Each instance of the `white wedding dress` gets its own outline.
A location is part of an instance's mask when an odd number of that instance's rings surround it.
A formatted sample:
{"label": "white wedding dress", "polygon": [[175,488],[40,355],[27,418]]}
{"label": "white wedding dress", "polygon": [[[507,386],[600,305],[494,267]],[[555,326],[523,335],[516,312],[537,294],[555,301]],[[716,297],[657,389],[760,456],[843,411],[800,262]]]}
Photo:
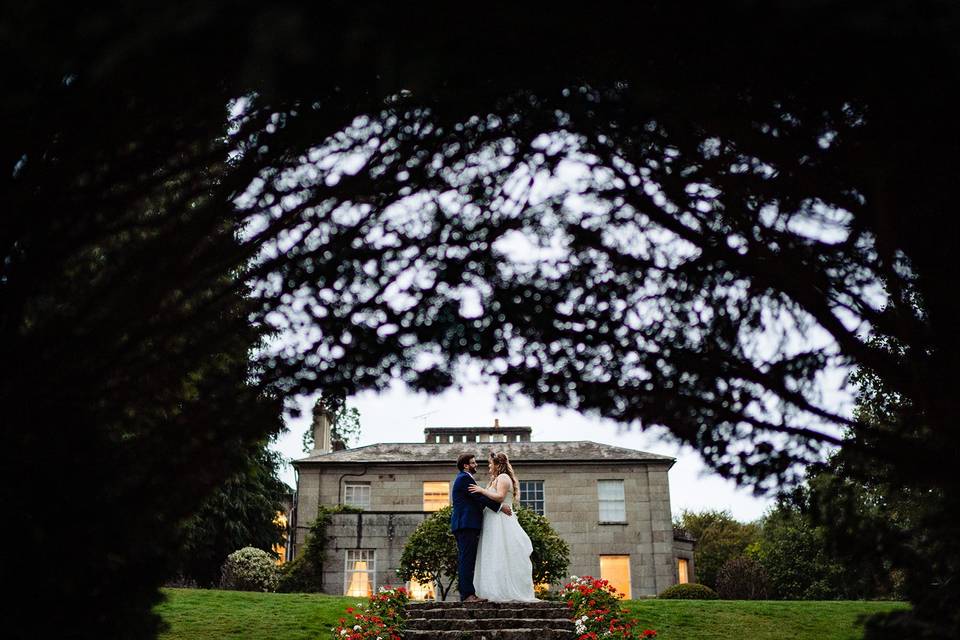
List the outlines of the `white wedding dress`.
{"label": "white wedding dress", "polygon": [[[533,547],[529,537],[520,525],[515,514],[508,516],[502,513],[484,509],[483,524],[477,554],[474,576],[474,585],[477,596],[493,601],[536,601],[532,577],[532,565],[530,557]],[[505,474],[501,474],[498,479],[506,478],[508,498],[513,495],[512,480]]]}

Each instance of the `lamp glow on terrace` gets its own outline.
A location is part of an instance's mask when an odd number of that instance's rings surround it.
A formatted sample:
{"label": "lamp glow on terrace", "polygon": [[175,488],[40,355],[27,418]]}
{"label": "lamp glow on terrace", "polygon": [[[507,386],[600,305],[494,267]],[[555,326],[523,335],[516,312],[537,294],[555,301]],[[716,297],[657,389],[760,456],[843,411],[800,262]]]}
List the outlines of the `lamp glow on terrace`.
{"label": "lamp glow on terrace", "polygon": [[419,601],[426,600],[435,600],[435,592],[433,582],[426,583],[422,583],[412,578],[409,582],[410,599]]}

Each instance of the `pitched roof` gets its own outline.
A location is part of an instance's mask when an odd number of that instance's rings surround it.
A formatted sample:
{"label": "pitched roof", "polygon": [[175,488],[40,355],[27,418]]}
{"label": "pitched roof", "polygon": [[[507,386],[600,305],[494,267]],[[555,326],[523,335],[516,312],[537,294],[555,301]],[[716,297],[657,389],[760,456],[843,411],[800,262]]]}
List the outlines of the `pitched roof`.
{"label": "pitched roof", "polygon": [[309,456],[292,462],[296,465],[306,463],[408,463],[441,462],[453,465],[460,453],[474,451],[480,457],[484,457],[487,450],[494,449],[505,451],[513,462],[625,462],[675,462],[675,458],[636,450],[588,441],[530,441],[501,443],[496,442],[438,443],[382,443]]}

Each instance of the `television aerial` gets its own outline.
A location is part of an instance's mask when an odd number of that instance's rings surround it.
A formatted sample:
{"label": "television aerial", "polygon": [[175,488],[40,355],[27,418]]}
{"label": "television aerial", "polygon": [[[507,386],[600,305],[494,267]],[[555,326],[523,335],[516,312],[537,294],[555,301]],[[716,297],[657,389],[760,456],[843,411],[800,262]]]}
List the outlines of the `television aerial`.
{"label": "television aerial", "polygon": [[439,412],[439,410],[435,410],[414,416],[413,415],[412,419],[424,418],[422,427],[427,428],[427,422],[426,417]]}

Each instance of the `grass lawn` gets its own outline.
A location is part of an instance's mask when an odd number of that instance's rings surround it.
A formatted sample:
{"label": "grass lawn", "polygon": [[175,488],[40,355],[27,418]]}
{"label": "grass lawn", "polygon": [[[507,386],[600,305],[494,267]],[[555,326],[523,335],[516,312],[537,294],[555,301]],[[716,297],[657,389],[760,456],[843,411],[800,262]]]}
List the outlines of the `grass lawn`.
{"label": "grass lawn", "polygon": [[658,630],[658,640],[727,640],[737,638],[748,640],[859,640],[863,634],[862,625],[857,621],[861,616],[908,607],[907,603],[895,602],[834,601],[733,601],[663,600],[651,599],[625,602],[625,608],[645,626]]}
{"label": "grass lawn", "polygon": [[330,631],[348,606],[354,606],[363,599],[311,594],[282,594],[196,589],[162,589],[168,599],[155,609],[170,626],[169,632],[160,635],[161,640],[211,640],[225,638],[240,638],[252,640],[313,640],[332,638]]}
{"label": "grass lawn", "polygon": [[[856,622],[861,615],[907,607],[904,603],[884,602],[866,602],[684,601],[651,599],[625,602],[625,607],[646,626],[658,630],[660,640],[728,640],[735,637],[750,640],[856,640],[862,636],[862,629]],[[330,638],[330,629],[348,606],[356,605],[360,599],[312,594],[278,594],[190,589],[163,589],[168,599],[155,609],[170,626],[170,630],[160,636],[162,640],[212,640],[224,638],[243,638],[249,640],[314,640]]]}

